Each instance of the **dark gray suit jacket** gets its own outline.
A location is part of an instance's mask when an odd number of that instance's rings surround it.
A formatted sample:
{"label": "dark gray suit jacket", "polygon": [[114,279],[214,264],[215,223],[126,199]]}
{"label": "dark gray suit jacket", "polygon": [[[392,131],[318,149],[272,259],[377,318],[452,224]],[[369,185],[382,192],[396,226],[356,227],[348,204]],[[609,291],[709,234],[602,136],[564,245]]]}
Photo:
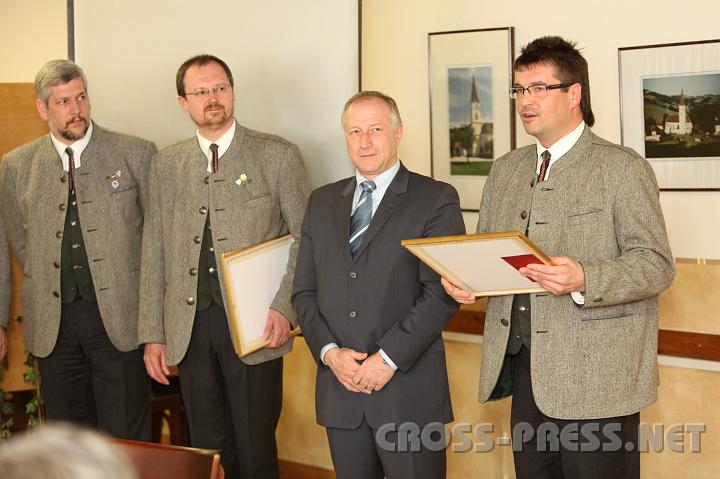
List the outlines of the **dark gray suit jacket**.
{"label": "dark gray suit jacket", "polygon": [[[82,165],[75,174],[75,185],[83,235],[102,320],[110,340],[118,350],[127,351],[137,348],[138,292],[144,204],[147,193],[147,176],[150,160],[156,151],[155,145],[148,141],[111,131],[94,124],[92,137],[82,156]],[[0,196],[3,200],[1,211],[10,244],[24,268],[23,300],[26,349],[38,357],[46,357],[54,348],[60,324],[60,254],[68,196],[67,174],[48,134],[7,153],[0,167]],[[118,187],[112,187],[113,177],[118,171]]]}
{"label": "dark gray suit jacket", "polygon": [[[348,238],[355,177],[321,187],[312,193],[305,216],[293,290],[293,301],[305,338],[318,365],[316,388],[316,409],[318,423],[327,427],[354,428],[360,424],[364,415],[374,429],[386,423],[412,421],[420,425],[436,421],[450,423],[452,416],[443,342],[441,332],[459,306],[445,294],[436,274],[400,245],[402,239],[465,234],[457,193],[451,186],[411,172],[402,166],[388,188],[372,220],[361,247],[353,260],[350,253]],[[328,368],[318,360],[322,347],[331,342],[371,355],[382,348],[399,368],[390,382],[380,391],[368,395],[346,391]]]}

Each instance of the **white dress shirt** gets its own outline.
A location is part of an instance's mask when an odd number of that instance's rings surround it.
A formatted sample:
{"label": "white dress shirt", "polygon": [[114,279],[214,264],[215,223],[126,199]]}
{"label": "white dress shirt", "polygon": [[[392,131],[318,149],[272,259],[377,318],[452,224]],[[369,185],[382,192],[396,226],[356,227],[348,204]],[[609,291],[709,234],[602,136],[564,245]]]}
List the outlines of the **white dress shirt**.
{"label": "white dress shirt", "polygon": [[210,147],[213,143],[218,145],[218,158],[221,158],[231,145],[236,129],[236,123],[234,119],[233,120],[231,128],[226,132],[216,141],[211,141],[201,136],[199,131],[196,133],[199,146],[201,150],[206,156],[208,160],[206,171],[210,173],[212,172],[212,154]]}
{"label": "white dress shirt", "polygon": [[53,146],[58,153],[61,159],[64,172],[69,172],[69,157],[65,150],[68,146],[72,149],[74,157],[74,163],[75,169],[81,168],[81,156],[90,141],[93,131],[93,123],[91,121],[87,130],[84,136],[69,145],[67,145],[56,138],[51,131],[50,136]]}

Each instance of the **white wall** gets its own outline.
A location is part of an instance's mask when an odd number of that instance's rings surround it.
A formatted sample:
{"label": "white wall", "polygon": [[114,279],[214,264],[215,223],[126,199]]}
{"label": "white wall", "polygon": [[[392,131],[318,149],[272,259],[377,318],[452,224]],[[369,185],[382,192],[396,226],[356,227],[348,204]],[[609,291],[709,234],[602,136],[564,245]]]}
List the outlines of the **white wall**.
{"label": "white wall", "polygon": [[339,118],[344,101],[358,90],[358,9],[356,0],[315,0],[311,2],[291,2],[284,0],[243,1],[209,0],[200,3],[192,0],[124,0],[75,0],[75,37],[76,61],[86,70],[94,118],[103,125],[150,139],[163,147],[195,134],[195,127],[178,105],[174,74],[185,59],[200,53],[215,54],[227,62],[235,78],[236,118],[245,126],[283,136],[300,147],[312,180],[316,186],[348,175],[353,171],[347,159]]}
{"label": "white wall", "polygon": [[[711,39],[720,37],[720,1],[688,0],[679,5],[668,0],[649,2],[633,2],[617,0],[589,1],[558,0],[542,3],[532,2],[506,3],[484,0],[363,0],[363,88],[383,90],[398,101],[406,128],[400,156],[415,171],[430,174],[430,161],[427,34],[431,32],[511,26],[515,27],[516,57],[521,46],[539,36],[558,35],[577,41],[589,63],[593,110],[596,117],[595,133],[613,142],[620,142],[618,47]],[[681,257],[720,258],[720,192],[661,192],[661,198],[674,255]],[[533,142],[517,121],[517,146]],[[466,221],[473,231],[477,215],[467,215]]]}

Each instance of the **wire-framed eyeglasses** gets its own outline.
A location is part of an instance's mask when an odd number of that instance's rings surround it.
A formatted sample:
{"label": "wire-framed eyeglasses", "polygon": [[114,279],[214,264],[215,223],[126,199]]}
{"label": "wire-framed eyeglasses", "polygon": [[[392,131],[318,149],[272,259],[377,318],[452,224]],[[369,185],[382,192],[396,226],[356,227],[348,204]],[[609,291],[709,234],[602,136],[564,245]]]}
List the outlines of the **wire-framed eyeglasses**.
{"label": "wire-framed eyeglasses", "polygon": [[211,87],[205,88],[199,88],[191,92],[186,92],[185,95],[192,95],[199,99],[203,99],[207,98],[212,94],[218,95],[218,96],[231,91],[232,87],[230,84],[222,84]]}
{"label": "wire-framed eyeglasses", "polygon": [[541,97],[547,94],[548,91],[558,89],[567,88],[573,85],[576,82],[572,82],[568,83],[561,83],[548,85],[546,84],[536,84],[524,87],[516,85],[509,89],[510,97],[514,99],[521,96],[526,93],[533,97]]}

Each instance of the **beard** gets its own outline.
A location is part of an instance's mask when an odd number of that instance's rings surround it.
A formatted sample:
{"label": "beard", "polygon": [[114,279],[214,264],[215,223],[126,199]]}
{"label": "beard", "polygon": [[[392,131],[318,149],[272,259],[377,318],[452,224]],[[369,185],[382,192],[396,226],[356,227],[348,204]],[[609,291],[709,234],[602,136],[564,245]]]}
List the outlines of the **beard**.
{"label": "beard", "polygon": [[203,111],[204,115],[203,119],[206,126],[221,126],[226,124],[230,120],[231,116],[228,112],[224,105],[217,103],[211,103],[204,107]]}
{"label": "beard", "polygon": [[[81,116],[76,116],[66,123],[65,128],[59,130],[60,135],[65,139],[69,141],[75,141],[84,137],[89,127],[89,124],[86,118]],[[81,120],[83,124],[82,130],[74,130],[69,127],[75,120]]]}

